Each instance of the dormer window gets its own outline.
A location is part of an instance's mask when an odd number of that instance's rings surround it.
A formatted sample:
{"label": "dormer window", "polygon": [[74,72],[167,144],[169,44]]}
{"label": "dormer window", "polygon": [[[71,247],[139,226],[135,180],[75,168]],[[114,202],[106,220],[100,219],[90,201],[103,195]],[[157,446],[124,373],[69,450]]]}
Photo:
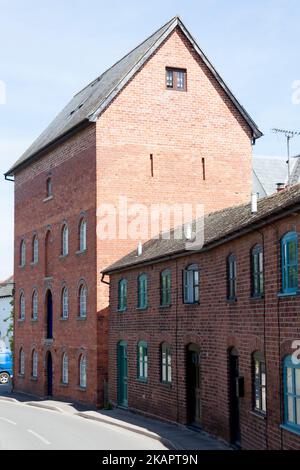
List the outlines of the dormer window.
{"label": "dormer window", "polygon": [[187,73],[186,69],[179,69],[166,67],[166,85],[167,89],[171,89],[179,91],[186,91],[187,87],[186,88],[187,80]]}

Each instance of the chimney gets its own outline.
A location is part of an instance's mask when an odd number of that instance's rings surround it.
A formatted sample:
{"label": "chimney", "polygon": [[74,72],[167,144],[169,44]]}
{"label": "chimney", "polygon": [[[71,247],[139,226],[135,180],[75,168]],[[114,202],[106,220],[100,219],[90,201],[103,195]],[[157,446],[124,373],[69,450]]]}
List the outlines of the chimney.
{"label": "chimney", "polygon": [[141,242],[138,243],[137,254],[139,256],[141,256],[143,252],[143,246]]}
{"label": "chimney", "polygon": [[192,226],[191,224],[187,224],[185,227],[185,239],[187,240],[191,240],[192,238]]}
{"label": "chimney", "polygon": [[277,190],[277,192],[280,192],[284,190],[285,188],[285,184],[283,183],[278,183],[276,184]]}
{"label": "chimney", "polygon": [[257,206],[258,194],[256,193],[252,193],[251,198],[251,213],[253,214],[257,213]]}

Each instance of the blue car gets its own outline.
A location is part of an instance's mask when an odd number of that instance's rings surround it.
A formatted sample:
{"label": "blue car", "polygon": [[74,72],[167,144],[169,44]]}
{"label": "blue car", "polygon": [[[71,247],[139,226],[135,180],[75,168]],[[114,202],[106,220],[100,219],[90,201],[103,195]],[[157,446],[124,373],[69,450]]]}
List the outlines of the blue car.
{"label": "blue car", "polygon": [[13,375],[13,368],[12,353],[8,350],[4,350],[6,351],[0,351],[0,384],[5,385],[9,383],[10,379]]}

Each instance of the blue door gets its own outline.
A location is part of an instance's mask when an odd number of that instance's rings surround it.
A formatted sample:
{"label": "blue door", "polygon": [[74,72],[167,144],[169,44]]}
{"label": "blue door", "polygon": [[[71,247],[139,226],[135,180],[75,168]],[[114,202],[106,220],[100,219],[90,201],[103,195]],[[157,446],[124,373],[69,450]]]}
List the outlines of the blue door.
{"label": "blue door", "polygon": [[117,358],[118,364],[117,363],[118,379],[118,405],[124,407],[128,407],[128,366],[127,347],[127,343],[123,341],[118,344]]}

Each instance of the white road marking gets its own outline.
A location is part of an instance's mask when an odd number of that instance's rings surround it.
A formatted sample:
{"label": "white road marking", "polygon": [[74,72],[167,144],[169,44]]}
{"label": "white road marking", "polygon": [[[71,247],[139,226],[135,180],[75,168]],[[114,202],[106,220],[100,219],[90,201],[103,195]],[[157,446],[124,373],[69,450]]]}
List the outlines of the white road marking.
{"label": "white road marking", "polygon": [[0,417],[0,421],[1,420],[8,423],[16,426],[17,424],[17,423],[6,418],[2,417]]}
{"label": "white road marking", "polygon": [[27,429],[27,432],[31,434],[43,442],[44,444],[49,445],[50,445],[50,442],[40,435],[34,431],[30,429]]}

